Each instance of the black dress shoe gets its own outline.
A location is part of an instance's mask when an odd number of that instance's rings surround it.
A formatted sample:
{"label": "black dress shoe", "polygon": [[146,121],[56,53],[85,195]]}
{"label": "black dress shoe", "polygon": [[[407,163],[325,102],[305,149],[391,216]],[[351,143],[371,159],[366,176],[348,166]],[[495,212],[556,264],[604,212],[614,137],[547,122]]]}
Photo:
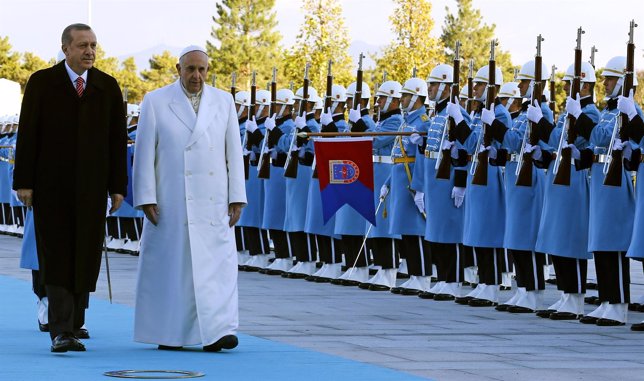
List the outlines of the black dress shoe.
{"label": "black dress shoe", "polygon": [[437,301],[451,301],[455,299],[455,296],[450,294],[446,294],[440,293],[442,294],[437,294],[434,296],[434,300]]}
{"label": "black dress shoe", "polygon": [[244,265],[238,265],[238,270],[241,271],[248,271],[246,270],[248,266]]}
{"label": "black dress shoe", "polygon": [[544,281],[548,284],[550,284],[555,285],[556,283],[556,278],[550,278]]}
{"label": "black dress shoe", "polygon": [[158,349],[161,350],[175,351],[183,349],[183,347],[181,346],[174,346],[158,345]]}
{"label": "black dress shoe", "polygon": [[214,343],[203,347],[203,350],[207,352],[218,352],[224,349],[232,349],[238,346],[238,338],[234,335],[226,335],[221,338]]}
{"label": "black dress shoe", "polygon": [[43,324],[38,321],[39,330],[42,332],[49,332],[49,325],[47,324]]}
{"label": "black dress shoe", "polygon": [[281,275],[285,272],[282,270],[270,269],[266,269],[266,272],[263,274],[277,276],[277,275]]}
{"label": "black dress shoe", "polygon": [[597,296],[589,296],[584,298],[584,302],[587,304],[591,304],[593,305],[597,302],[598,298]]}
{"label": "black dress shoe", "polygon": [[599,318],[587,315],[583,316],[579,319],[580,323],[585,324],[596,324]]}
{"label": "black dress shoe", "polygon": [[500,304],[495,307],[495,310],[499,311],[504,312],[508,311],[509,306],[510,307],[514,305],[504,304]]}
{"label": "black dress shoe", "polygon": [[369,275],[372,276],[376,275],[378,271],[377,269],[369,269]]}
{"label": "black dress shoe", "polygon": [[475,298],[471,297],[472,296],[464,296],[462,297],[458,297],[454,299],[455,303],[463,305],[468,305],[469,301]]}
{"label": "black dress shoe", "polygon": [[287,273],[287,275],[286,277],[290,279],[304,279],[310,275],[303,273]]}
{"label": "black dress shoe", "polygon": [[305,278],[306,281],[314,282],[319,278],[318,276],[310,275]]}
{"label": "black dress shoe", "polygon": [[644,331],[644,322],[642,322],[640,323],[632,324],[631,328],[629,328],[633,331]]}
{"label": "black dress shoe", "polygon": [[403,288],[400,293],[402,295],[406,295],[411,296],[418,295],[422,292],[421,291],[417,289]]}
{"label": "black dress shoe", "polygon": [[245,266],[244,271],[249,272],[259,272],[261,273],[263,269],[258,267],[250,266]]}
{"label": "black dress shoe", "polygon": [[538,317],[543,318],[549,318],[552,313],[556,312],[556,310],[552,309],[547,309],[545,310],[540,310],[536,311],[535,315]]}
{"label": "black dress shoe", "polygon": [[624,324],[626,323],[611,319],[599,318],[596,323],[597,326],[621,326],[626,325]]}
{"label": "black dress shoe", "polygon": [[436,294],[428,291],[423,291],[418,294],[418,297],[422,299],[432,299],[434,298]]}
{"label": "black dress shoe", "polygon": [[472,298],[468,303],[469,306],[476,307],[490,307],[495,306],[498,304],[497,303],[484,299]]}
{"label": "black dress shoe", "polygon": [[76,338],[70,333],[63,333],[56,336],[52,341],[51,352],[62,353],[69,351],[86,351],[85,346]]}
{"label": "black dress shoe", "polygon": [[363,282],[358,284],[358,288],[362,289],[366,289],[365,290],[370,288],[371,284],[372,283],[364,282]]}
{"label": "black dress shoe", "polygon": [[326,277],[315,277],[317,278],[313,281],[316,283],[329,283],[333,281],[334,279]]}
{"label": "black dress shoe", "polygon": [[350,280],[346,279],[342,281],[341,285],[346,286],[359,286],[359,285],[364,282],[360,282],[355,280]]}
{"label": "black dress shoe", "polygon": [[474,289],[478,286],[478,283],[471,283],[470,286],[473,290]]}
{"label": "black dress shoe", "polygon": [[403,289],[402,287],[394,287],[390,289],[391,293],[397,294],[401,294],[401,293]]}
{"label": "black dress shoe", "polygon": [[511,313],[533,313],[536,312],[532,309],[526,307],[520,306],[511,306],[509,307],[508,307],[507,311]]}
{"label": "black dress shoe", "polygon": [[470,286],[471,284],[471,283],[467,281],[463,281],[462,284],[462,286]]}
{"label": "black dress shoe", "polygon": [[644,304],[640,304],[638,308],[638,312],[644,312]]}
{"label": "black dress shoe", "polygon": [[344,279],[337,278],[330,281],[330,283],[334,285],[342,285],[342,284],[344,280]]}
{"label": "black dress shoe", "polygon": [[639,307],[640,309],[642,305],[638,303],[629,303],[628,308],[629,311],[639,311]]}
{"label": "black dress shoe", "polygon": [[506,291],[511,290],[511,286],[505,286],[501,285],[499,289],[501,290],[499,291]]}
{"label": "black dress shoe", "polygon": [[78,328],[80,329],[75,329],[73,333],[76,338],[79,339],[89,339],[90,337],[88,330],[84,328]]}
{"label": "black dress shoe", "polygon": [[552,320],[575,320],[579,319],[579,315],[569,312],[561,312],[557,311],[550,314],[549,318]]}
{"label": "black dress shoe", "polygon": [[597,283],[591,282],[587,282],[586,287],[588,289],[593,289],[593,290],[597,289]]}
{"label": "black dress shoe", "polygon": [[369,284],[371,285],[367,288],[371,291],[390,291],[391,289],[391,288],[385,285],[375,284]]}

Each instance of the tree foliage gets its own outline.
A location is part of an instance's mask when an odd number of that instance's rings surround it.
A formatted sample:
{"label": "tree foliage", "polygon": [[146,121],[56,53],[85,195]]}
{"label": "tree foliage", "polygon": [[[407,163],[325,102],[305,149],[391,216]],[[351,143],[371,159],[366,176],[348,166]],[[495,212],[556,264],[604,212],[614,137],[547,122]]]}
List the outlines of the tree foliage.
{"label": "tree foliage", "polygon": [[149,60],[150,68],[141,72],[141,76],[146,83],[147,90],[151,90],[165,86],[175,81],[178,77],[176,66],[178,59],[168,51],[165,51],[161,54],[157,55],[153,55],[151,59]]}
{"label": "tree foliage", "polygon": [[417,67],[417,77],[426,78],[434,67],[444,61],[443,47],[441,41],[429,35],[435,25],[431,15],[432,4],[427,0],[394,0],[396,7],[393,14],[389,17],[395,38],[384,50],[381,56],[374,57],[380,74],[386,69],[389,79],[398,81],[402,83],[411,77],[413,68]]}
{"label": "tree foliage", "polygon": [[147,89],[147,85],[138,74],[136,65],[133,57],[128,57],[121,63],[119,72],[115,73],[115,77],[124,93],[127,91],[127,99],[128,103],[140,103]]}
{"label": "tree foliage", "polygon": [[294,81],[296,89],[302,86],[305,64],[310,62],[309,77],[311,85],[321,94],[325,92],[328,63],[328,59],[333,61],[332,72],[334,79],[334,83],[339,83],[346,87],[350,83],[355,81],[355,73],[352,69],[353,64],[348,52],[350,42],[348,38],[349,32],[344,23],[341,4],[338,0],[303,0],[301,9],[305,17],[296,39],[295,45],[283,53],[283,76],[287,82]]}
{"label": "tree foliage", "polygon": [[[481,11],[472,7],[472,0],[456,0],[457,10],[455,14],[450,13],[448,6],[440,40],[444,44],[447,61],[451,64],[454,58],[454,48],[459,40],[461,44],[460,55],[464,63],[469,63],[470,59],[474,59],[474,74],[480,68],[488,64],[490,56],[490,42],[495,36],[495,24],[489,25],[482,22]],[[514,67],[512,63],[510,53],[502,50],[499,43],[495,50],[497,66],[503,70],[505,82],[513,81]],[[461,75],[462,80],[468,76]],[[467,64],[460,66],[466,68]]]}
{"label": "tree foliage", "polygon": [[[206,48],[210,57],[210,73],[217,75],[217,81],[220,87],[229,87],[232,72],[237,72],[238,88],[249,88],[251,71],[256,69],[258,86],[263,88],[260,84],[270,80],[273,68],[280,55],[279,43],[282,37],[275,29],[277,25],[276,17],[273,9],[275,0],[224,0],[216,4],[217,15],[212,18],[215,24],[212,29],[211,36],[215,41],[207,41]],[[211,77],[208,82],[213,83]]]}

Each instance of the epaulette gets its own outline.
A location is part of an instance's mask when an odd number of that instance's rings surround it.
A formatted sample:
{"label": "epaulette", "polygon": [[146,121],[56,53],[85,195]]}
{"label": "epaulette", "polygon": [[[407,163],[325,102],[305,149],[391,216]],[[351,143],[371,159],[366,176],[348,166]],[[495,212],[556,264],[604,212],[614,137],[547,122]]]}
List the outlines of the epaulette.
{"label": "epaulette", "polygon": [[426,114],[422,114],[420,117],[423,122],[427,122],[429,119],[429,118]]}

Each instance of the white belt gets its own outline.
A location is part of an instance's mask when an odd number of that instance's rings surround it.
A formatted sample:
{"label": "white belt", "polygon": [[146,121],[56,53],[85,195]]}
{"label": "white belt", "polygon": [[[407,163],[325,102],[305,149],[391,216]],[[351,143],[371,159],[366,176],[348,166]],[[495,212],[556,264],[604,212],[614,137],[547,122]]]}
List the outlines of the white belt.
{"label": "white belt", "polygon": [[391,156],[388,156],[372,155],[373,163],[380,163],[389,164],[393,164],[393,160]]}
{"label": "white belt", "polygon": [[437,151],[431,151],[425,150],[425,158],[430,159],[438,159],[441,154],[441,152]]}

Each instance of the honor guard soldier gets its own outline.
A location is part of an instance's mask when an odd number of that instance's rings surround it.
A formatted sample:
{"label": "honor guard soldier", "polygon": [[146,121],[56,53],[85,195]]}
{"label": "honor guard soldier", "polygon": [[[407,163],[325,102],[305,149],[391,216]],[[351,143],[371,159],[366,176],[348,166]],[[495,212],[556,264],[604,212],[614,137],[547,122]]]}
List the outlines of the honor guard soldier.
{"label": "honor guard soldier", "polygon": [[505,106],[509,113],[513,121],[518,117],[521,112],[523,99],[517,82],[507,82],[502,85],[499,92],[498,97],[501,104]]}
{"label": "honor guard soldier", "polygon": [[[325,225],[323,221],[321,198],[318,178],[314,176],[309,187],[305,232],[314,235],[320,262],[324,265],[316,272],[305,280],[323,283],[339,278],[342,273],[342,251],[339,236],[334,233],[336,217],[332,216]],[[320,116],[321,132],[346,132],[348,128],[344,115],[346,100],[346,90],[342,85],[332,84],[331,107]]]}
{"label": "honor guard soldier", "polygon": [[[235,104],[240,130],[240,138],[243,146],[247,142],[246,131],[246,121],[253,118],[249,116],[250,94],[248,91],[237,91],[234,96]],[[238,256],[238,262],[241,267],[249,258],[249,250],[248,252],[244,228],[239,222],[235,227],[236,244]],[[247,200],[249,191],[248,186],[249,181],[248,178],[245,182],[247,195]],[[245,213],[242,209],[242,215]],[[244,151],[244,155],[248,154]]]}

